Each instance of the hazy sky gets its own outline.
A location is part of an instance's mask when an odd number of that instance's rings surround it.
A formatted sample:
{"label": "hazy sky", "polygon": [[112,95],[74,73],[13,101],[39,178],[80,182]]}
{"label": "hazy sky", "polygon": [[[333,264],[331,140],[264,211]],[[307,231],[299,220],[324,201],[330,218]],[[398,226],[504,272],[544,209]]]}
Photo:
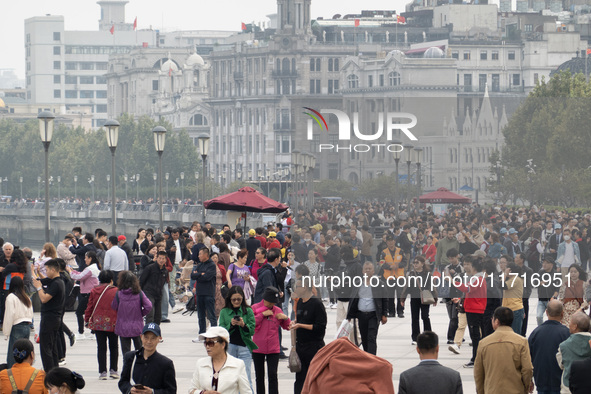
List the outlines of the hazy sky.
{"label": "hazy sky", "polygon": [[[126,20],[131,24],[137,15],[139,29],[153,27],[164,31],[209,29],[222,30],[239,30],[242,22],[257,22],[266,20],[266,15],[276,12],[276,0],[130,0],[126,7]],[[18,0],[5,5],[0,15],[0,68],[14,68],[20,78],[24,78],[24,20],[31,17],[48,14],[65,16],[65,30],[98,30],[98,21],[100,17],[100,8],[94,0]],[[401,13],[408,0],[312,0],[312,17],[322,16],[328,19],[335,14],[359,13],[362,9],[393,9]]]}

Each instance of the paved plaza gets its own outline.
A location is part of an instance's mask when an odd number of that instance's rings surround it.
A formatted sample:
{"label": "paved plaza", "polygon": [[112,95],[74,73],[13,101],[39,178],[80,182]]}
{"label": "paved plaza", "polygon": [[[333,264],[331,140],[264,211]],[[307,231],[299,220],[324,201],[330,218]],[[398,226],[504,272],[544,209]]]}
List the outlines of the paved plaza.
{"label": "paved plaza", "polygon": [[[197,315],[185,316],[178,314],[170,314],[171,323],[162,323],[163,341],[158,347],[158,351],[174,360],[177,377],[178,393],[187,393],[196,362],[199,358],[207,356],[203,344],[195,344],[191,340],[197,336]],[[398,380],[401,373],[405,370],[416,365],[419,360],[415,347],[411,345],[410,307],[408,300],[405,309],[405,318],[389,318],[387,324],[380,327],[378,339],[378,356],[387,359],[393,366],[393,376],[395,391],[398,392]],[[81,392],[91,394],[119,393],[116,380],[98,381],[98,366],[96,355],[96,342],[92,340],[84,340],[67,349],[67,367],[83,375],[87,385]],[[430,314],[433,330],[440,336],[440,348],[439,361],[444,365],[459,371],[463,382],[464,393],[475,393],[473,370],[463,368],[462,365],[469,361],[472,349],[469,345],[469,336],[467,328],[464,336],[466,340],[460,355],[455,355],[447,350],[445,335],[447,331],[448,319],[444,303],[432,308]],[[294,375],[287,370],[287,361],[280,361],[278,372],[280,393],[293,393]],[[328,309],[328,324],[325,342],[333,340],[336,330],[336,310]],[[535,306],[538,301],[531,298],[530,309],[528,336],[535,327]],[[77,325],[74,312],[67,312],[64,319],[72,331],[76,331]],[[283,346],[290,346],[289,335],[283,335]],[[35,366],[41,368],[38,345],[36,345],[37,356]],[[1,358],[5,359],[7,341],[0,352]],[[34,313],[37,330],[40,317],[39,313]],[[254,382],[254,367],[251,375]],[[120,363],[119,372],[123,368]]]}

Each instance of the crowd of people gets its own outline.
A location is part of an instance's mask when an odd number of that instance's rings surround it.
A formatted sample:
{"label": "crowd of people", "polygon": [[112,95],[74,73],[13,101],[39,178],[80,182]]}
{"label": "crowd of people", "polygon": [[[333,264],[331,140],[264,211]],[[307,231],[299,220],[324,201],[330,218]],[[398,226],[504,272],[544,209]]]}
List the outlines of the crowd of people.
{"label": "crowd of people", "polygon": [[[72,393],[84,387],[84,378],[64,368],[67,343],[96,338],[99,380],[118,379],[122,393],[176,393],[174,362],[155,350],[161,339],[161,324],[170,323],[169,314],[194,309],[198,317],[198,335],[192,342],[203,343],[209,356],[198,361],[191,385],[191,392],[278,393],[278,361],[289,358],[282,337],[291,336],[295,377],[294,393],[301,393],[316,354],[326,345],[327,310],[335,309],[337,334],[348,337],[370,355],[378,354],[378,329],[392,318],[405,318],[406,306],[410,304],[411,345],[416,346],[422,364],[401,374],[399,392],[429,392],[428,387],[437,387],[439,392],[461,393],[462,383],[458,373],[438,363],[439,337],[431,330],[430,309],[444,303],[448,315],[447,350],[456,355],[465,351],[464,332],[468,328],[471,359],[464,367],[473,369],[478,392],[527,392],[536,385],[538,392],[590,392],[584,372],[591,356],[588,308],[591,292],[587,279],[591,249],[591,215],[587,213],[473,205],[453,207],[444,215],[436,215],[428,208],[417,213],[402,207],[397,217],[393,205],[385,202],[352,203],[320,201],[312,211],[287,212],[274,223],[248,230],[195,222],[189,227],[168,227],[163,233],[141,227],[131,243],[125,235],[108,234],[101,228],[89,233],[75,226],[57,246],[47,242],[35,260],[30,249],[3,243],[0,258],[3,287],[0,297],[0,314],[4,335],[8,338],[7,369],[0,373],[0,384],[31,385],[43,392],[56,387]],[[38,341],[44,373],[31,367],[36,356],[30,337],[36,322],[40,328],[32,341]],[[536,328],[527,339],[530,299],[537,295]],[[67,310],[76,310],[77,330],[71,331],[62,318]],[[33,322],[33,298],[41,302],[41,321]],[[429,382],[416,378],[425,372],[434,378]],[[516,362],[505,363],[508,356]]]}

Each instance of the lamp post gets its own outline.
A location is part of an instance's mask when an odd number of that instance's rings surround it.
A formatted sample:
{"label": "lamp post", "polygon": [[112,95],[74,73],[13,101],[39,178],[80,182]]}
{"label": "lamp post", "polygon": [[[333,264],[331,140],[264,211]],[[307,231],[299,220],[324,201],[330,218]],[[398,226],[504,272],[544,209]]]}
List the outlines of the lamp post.
{"label": "lamp post", "polygon": [[23,177],[21,176],[19,177],[20,189],[20,198],[22,201],[23,197],[22,186],[23,181]]}
{"label": "lamp post", "polygon": [[420,202],[419,200],[421,192],[422,181],[421,172],[421,157],[423,150],[423,148],[418,147],[414,148],[414,149],[416,153],[415,155],[417,170],[416,182],[417,188],[416,212],[416,214],[417,218],[419,215]]}
{"label": "lamp post", "polygon": [[58,201],[61,200],[61,176],[57,176],[58,186]]}
{"label": "lamp post", "polygon": [[195,171],[194,176],[195,176],[196,186],[196,197],[195,204],[199,203],[198,202],[198,188],[199,172],[197,171]]}
{"label": "lamp post", "polygon": [[118,134],[120,125],[118,121],[112,120],[107,120],[104,125],[106,132],[107,144],[111,152],[111,175],[107,177],[107,182],[111,181],[111,215],[112,235],[116,235],[116,202],[115,167],[115,152],[117,147],[118,141]]}
{"label": "lamp post", "polygon": [[165,172],[166,188],[166,198],[168,201],[169,197],[169,178],[170,174],[167,172],[166,174]]}
{"label": "lamp post", "polygon": [[303,176],[301,189],[302,191],[302,207],[307,210],[308,204],[307,186],[308,180],[308,172],[310,164],[310,155],[305,151],[300,157],[300,163],[302,170],[302,174]]}
{"label": "lamp post", "polygon": [[127,203],[128,197],[128,181],[129,179],[127,174],[124,174],[125,190],[125,199]]}
{"label": "lamp post", "polygon": [[106,176],[106,180],[108,188],[108,193],[106,201],[109,201],[109,199],[111,196],[111,178],[110,174],[107,174]]}
{"label": "lamp post", "polygon": [[271,196],[270,195],[270,179],[271,173],[270,169],[267,168],[266,171],[267,189],[267,197]]}
{"label": "lamp post", "polygon": [[293,185],[293,192],[295,204],[296,211],[297,213],[298,204],[299,204],[297,191],[297,183],[298,171],[300,151],[298,150],[293,150],[291,153],[291,164],[293,167],[292,173],[294,174]]}
{"label": "lamp post", "polygon": [[533,177],[534,177],[536,173],[535,169],[537,166],[533,163],[533,159],[528,159],[527,162],[526,169],[528,169],[528,181],[530,184],[530,194],[531,192],[530,199],[530,207],[534,206],[533,205],[534,192],[533,183]]}
{"label": "lamp post", "polygon": [[[202,200],[205,201],[205,190],[206,168],[206,161],[209,149],[210,138],[206,135],[203,135],[198,138],[198,143],[199,153],[202,158],[202,171],[203,193]],[[205,208],[203,205],[202,210],[202,222],[205,223],[206,214],[205,212]]]}
{"label": "lamp post", "polygon": [[395,173],[394,194],[395,216],[398,221],[399,215],[399,164],[402,150],[399,150],[398,148],[403,148],[400,141],[394,141],[393,144],[398,146],[397,148],[393,153],[395,164]]}
{"label": "lamp post", "polygon": [[139,201],[139,187],[140,175],[139,173],[135,175],[136,189],[136,201]]}
{"label": "lamp post", "polygon": [[405,197],[407,201],[407,204],[410,205],[410,196],[411,174],[411,167],[413,151],[413,145],[408,143],[403,145],[404,149],[405,151],[406,149],[406,160],[408,172],[407,173],[407,190],[405,194]]}
{"label": "lamp post", "polygon": [[50,242],[50,227],[49,204],[49,174],[48,151],[51,142],[54,126],[54,122],[55,116],[50,111],[44,111],[38,114],[40,136],[42,141],[45,153],[45,243]]}
{"label": "lamp post", "polygon": [[181,183],[181,191],[182,193],[181,200],[184,201],[184,181],[185,173],[183,172],[180,173]]}
{"label": "lamp post", "polygon": [[78,176],[76,175],[74,175],[74,179],[75,193],[75,200],[77,200],[77,186]]}
{"label": "lamp post", "polygon": [[153,198],[154,202],[155,202],[157,198],[156,194],[156,190],[157,184],[156,185],[157,179],[157,173],[153,173],[154,188],[153,189]]}
{"label": "lamp post", "polygon": [[94,175],[90,175],[92,176],[88,179],[89,184],[91,185],[92,197],[92,202],[96,201],[95,200],[94,187],[95,176]]}
{"label": "lamp post", "polygon": [[162,181],[162,155],[164,150],[166,134],[167,130],[161,126],[157,126],[152,130],[154,134],[154,138],[155,150],[157,151],[159,158],[158,170],[159,190],[159,223],[161,231],[163,231],[163,208]]}
{"label": "lamp post", "polygon": [[38,183],[38,191],[37,200],[41,199],[40,198],[40,191],[41,177],[39,176],[37,177]]}
{"label": "lamp post", "polygon": [[499,160],[497,160],[495,164],[496,176],[496,182],[497,186],[495,194],[495,206],[498,202],[498,198],[500,191],[500,177],[501,161]]}
{"label": "lamp post", "polygon": [[309,157],[309,167],[310,175],[308,188],[309,204],[309,209],[312,210],[314,205],[314,176],[316,165],[316,156],[315,156],[311,154]]}

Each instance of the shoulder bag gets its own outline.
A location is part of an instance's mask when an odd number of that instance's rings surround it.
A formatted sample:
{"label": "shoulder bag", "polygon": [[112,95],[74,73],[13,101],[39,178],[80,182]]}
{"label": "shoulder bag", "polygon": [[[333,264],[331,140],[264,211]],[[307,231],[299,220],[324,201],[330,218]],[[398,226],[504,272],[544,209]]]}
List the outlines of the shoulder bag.
{"label": "shoulder bag", "polygon": [[288,368],[289,368],[291,372],[296,373],[300,372],[302,367],[301,365],[301,361],[297,353],[296,348],[296,330],[292,330],[291,335],[291,339],[292,345],[289,356],[288,363]]}

